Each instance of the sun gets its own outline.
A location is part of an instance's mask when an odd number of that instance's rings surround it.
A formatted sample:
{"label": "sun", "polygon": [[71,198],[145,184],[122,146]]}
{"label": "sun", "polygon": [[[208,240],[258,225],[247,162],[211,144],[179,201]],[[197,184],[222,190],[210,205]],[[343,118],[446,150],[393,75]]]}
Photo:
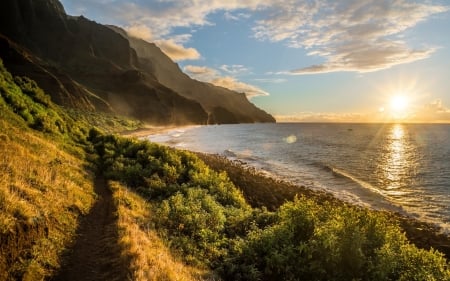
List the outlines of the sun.
{"label": "sun", "polygon": [[403,113],[407,110],[409,103],[409,101],[407,97],[403,95],[395,95],[397,96],[393,96],[390,100],[390,107],[393,113]]}

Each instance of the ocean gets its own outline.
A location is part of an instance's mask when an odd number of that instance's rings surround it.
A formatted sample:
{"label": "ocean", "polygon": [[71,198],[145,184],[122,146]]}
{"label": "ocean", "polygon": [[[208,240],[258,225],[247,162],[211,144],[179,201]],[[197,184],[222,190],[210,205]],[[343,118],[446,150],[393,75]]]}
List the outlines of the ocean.
{"label": "ocean", "polygon": [[434,124],[335,124],[299,123],[279,123],[275,124],[250,124],[201,126],[176,129],[160,134],[146,137],[151,141],[182,149],[223,155],[232,160],[238,160],[270,176],[314,189],[324,190],[347,202],[371,208],[398,212],[414,218],[441,226],[444,232],[450,233],[450,125]]}

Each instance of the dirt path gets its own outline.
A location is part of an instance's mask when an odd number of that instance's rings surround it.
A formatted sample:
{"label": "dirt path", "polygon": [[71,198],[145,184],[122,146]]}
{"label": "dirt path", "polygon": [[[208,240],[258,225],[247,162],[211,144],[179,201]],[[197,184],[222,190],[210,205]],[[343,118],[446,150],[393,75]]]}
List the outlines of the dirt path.
{"label": "dirt path", "polygon": [[70,281],[81,280],[85,281],[96,280],[129,280],[127,269],[126,262],[120,255],[120,248],[117,242],[118,241],[116,209],[113,202],[111,192],[108,187],[106,181],[103,177],[99,176],[95,180],[95,191],[98,195],[98,199],[88,215],[81,220],[79,228],[77,232],[77,240],[71,250],[65,258],[62,269],[52,280],[57,281]]}

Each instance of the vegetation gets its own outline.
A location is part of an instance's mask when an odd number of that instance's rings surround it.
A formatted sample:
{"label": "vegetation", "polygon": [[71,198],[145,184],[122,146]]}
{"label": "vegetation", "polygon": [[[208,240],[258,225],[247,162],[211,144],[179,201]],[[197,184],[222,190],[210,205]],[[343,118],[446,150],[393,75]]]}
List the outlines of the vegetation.
{"label": "vegetation", "polygon": [[144,125],[141,121],[133,119],[132,118],[99,112],[88,112],[70,108],[68,108],[65,110],[70,117],[80,123],[85,124],[90,127],[95,127],[104,132],[111,133],[123,132],[128,131],[136,130],[142,127]]}
{"label": "vegetation", "polygon": [[[113,130],[119,118],[108,125],[107,118],[97,118],[96,129],[90,125],[92,115],[65,110],[53,104],[48,96],[32,81],[24,77],[12,77],[0,63],[0,192],[0,280],[45,280],[61,267],[61,256],[74,240],[79,218],[90,212],[95,200],[93,162],[97,171],[109,180],[114,202],[117,208],[119,240],[110,242],[119,244],[124,256],[128,257],[131,276],[134,280],[218,280],[311,280],[450,280],[449,263],[438,251],[419,249],[409,242],[395,221],[384,214],[342,204],[316,196],[298,197],[281,205],[281,197],[270,202],[270,211],[264,207],[264,196],[256,196],[252,206],[247,202],[251,189],[238,189],[225,172],[217,172],[208,166],[193,153],[173,149],[148,142],[108,135],[105,131]],[[242,180],[239,184],[244,186],[248,181]],[[135,126],[125,122],[124,127]]]}
{"label": "vegetation", "polygon": [[93,175],[86,168],[86,161],[81,157],[83,150],[76,143],[82,138],[82,129],[58,109],[34,82],[26,78],[13,78],[4,68],[0,60],[0,236],[0,280],[41,280],[59,267],[61,253],[73,238],[77,225],[77,218],[88,212],[95,198],[92,186]]}
{"label": "vegetation", "polygon": [[132,280],[141,281],[148,281],[175,280],[179,281],[202,280],[214,280],[213,276],[209,276],[209,272],[191,267],[187,266],[174,256],[158,235],[158,234],[149,224],[153,215],[149,203],[145,201],[142,197],[118,182],[111,182],[110,187],[113,192],[114,203],[117,207],[119,235],[119,242],[123,251],[123,255],[130,258],[130,271],[132,275]]}
{"label": "vegetation", "polygon": [[63,109],[52,102],[50,97],[42,91],[35,82],[25,77],[13,77],[4,67],[0,59],[0,243],[0,280],[41,280],[53,274],[61,265],[61,255],[74,240],[80,216],[86,215],[90,210],[96,198],[93,186],[94,178],[94,167],[85,153],[86,139],[93,117],[97,120],[96,125],[103,130],[111,131],[113,126],[118,130],[132,128],[139,123],[119,117],[113,118],[99,114],[78,112]]}
{"label": "vegetation", "polygon": [[155,229],[173,251],[181,256],[186,263],[199,267],[211,268],[226,280],[444,280],[449,280],[450,274],[446,260],[440,252],[422,250],[410,244],[396,223],[383,214],[351,206],[324,201],[319,204],[316,200],[300,197],[284,204],[274,212],[250,207],[241,193],[228,178],[226,174],[213,171],[192,153],[173,149],[146,142],[105,135],[92,131],[89,138],[98,154],[98,161],[108,178],[120,181],[146,199],[153,214],[146,219],[148,225]]}

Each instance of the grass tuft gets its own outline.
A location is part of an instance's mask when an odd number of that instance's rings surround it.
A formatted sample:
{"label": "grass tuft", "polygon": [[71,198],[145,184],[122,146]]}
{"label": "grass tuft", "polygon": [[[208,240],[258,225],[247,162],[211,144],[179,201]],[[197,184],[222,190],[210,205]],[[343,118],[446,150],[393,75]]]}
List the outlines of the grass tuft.
{"label": "grass tuft", "polygon": [[130,271],[132,272],[132,280],[141,281],[177,280],[181,281],[202,280],[215,280],[211,273],[205,270],[201,270],[188,266],[172,255],[170,251],[160,238],[150,222],[153,215],[151,212],[151,205],[133,191],[129,189],[117,182],[111,182],[110,186],[113,193],[114,202],[117,206],[119,219],[118,221],[119,235],[119,242],[123,249],[123,254],[131,259]]}

